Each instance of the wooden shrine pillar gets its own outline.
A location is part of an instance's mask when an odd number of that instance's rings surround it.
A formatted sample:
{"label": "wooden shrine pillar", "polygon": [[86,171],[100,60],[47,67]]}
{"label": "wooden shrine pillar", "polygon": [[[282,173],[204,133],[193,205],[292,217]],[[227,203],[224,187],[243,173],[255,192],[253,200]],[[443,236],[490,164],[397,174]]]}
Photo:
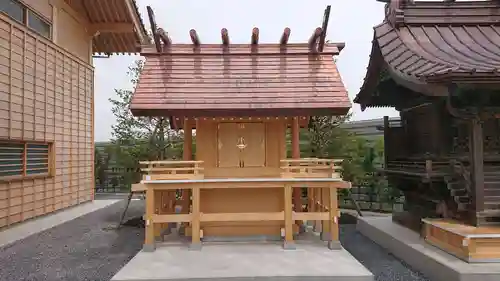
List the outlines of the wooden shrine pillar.
{"label": "wooden shrine pillar", "polygon": [[[188,161],[192,160],[192,124],[190,120],[185,118],[183,126],[184,130],[183,154],[183,159],[184,161]],[[182,213],[189,213],[191,192],[187,189],[182,189],[181,191],[182,205]]]}
{"label": "wooden shrine pillar", "polygon": [[146,199],[145,222],[145,239],[143,247],[143,251],[155,251],[155,225],[152,221],[153,217],[155,213],[155,201],[156,203],[155,195],[155,191],[153,188],[146,185]]}
{"label": "wooden shrine pillar", "polygon": [[284,233],[285,231],[283,249],[295,249],[295,246],[293,238],[293,224],[292,201],[292,191],[293,189],[290,183],[286,183],[284,187],[284,216],[285,218],[284,222],[285,224]]}
{"label": "wooden shrine pillar", "polygon": [[[300,141],[299,134],[300,128],[299,123],[299,119],[298,117],[294,117],[292,122],[291,131],[291,138],[292,154],[292,158],[295,159],[300,159]],[[294,208],[293,208],[295,212],[300,212],[302,211],[301,188],[293,188],[293,202]],[[296,221],[300,224],[302,222]]]}
{"label": "wooden shrine pillar", "polygon": [[390,126],[389,119],[388,115],[383,117],[384,135],[384,140],[383,138],[384,144],[384,168],[387,168],[388,162],[388,154],[387,152],[389,149],[388,141],[389,139],[388,135]]}
{"label": "wooden shrine pillar", "polygon": [[483,139],[483,126],[481,121],[478,117],[471,120],[470,141],[470,149],[471,179],[474,196],[475,205],[474,222],[477,226],[477,213],[484,211],[484,162]]}
{"label": "wooden shrine pillar", "polygon": [[201,247],[201,238],[200,211],[200,188],[199,186],[195,186],[192,190],[192,219],[191,224],[192,228],[191,241],[191,246],[189,246],[193,249],[200,249]]}

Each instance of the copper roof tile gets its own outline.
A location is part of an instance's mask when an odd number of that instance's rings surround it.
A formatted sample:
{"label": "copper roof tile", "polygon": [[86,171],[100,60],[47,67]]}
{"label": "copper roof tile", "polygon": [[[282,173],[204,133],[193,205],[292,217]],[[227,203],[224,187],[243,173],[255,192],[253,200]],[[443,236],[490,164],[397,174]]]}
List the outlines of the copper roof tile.
{"label": "copper roof tile", "polygon": [[200,45],[197,49],[190,45],[173,45],[158,54],[154,46],[144,47],[142,54],[147,58],[129,108],[134,115],[179,116],[222,116],[297,115],[346,114],[351,106],[347,93],[332,56],[338,53],[342,45],[326,44],[323,53],[310,53],[307,44],[288,44],[285,48],[279,44],[239,45],[230,45],[226,49],[219,44],[209,45]]}
{"label": "copper roof tile", "polygon": [[385,64],[392,73],[416,85],[424,83],[483,82],[500,83],[500,1],[423,2],[419,1],[392,0],[386,7],[386,18],[383,23],[375,27],[373,46],[370,64],[364,84],[355,100],[359,104],[365,95],[365,101],[375,91],[376,83],[372,80],[378,80],[379,69],[371,62],[381,56],[380,64]]}

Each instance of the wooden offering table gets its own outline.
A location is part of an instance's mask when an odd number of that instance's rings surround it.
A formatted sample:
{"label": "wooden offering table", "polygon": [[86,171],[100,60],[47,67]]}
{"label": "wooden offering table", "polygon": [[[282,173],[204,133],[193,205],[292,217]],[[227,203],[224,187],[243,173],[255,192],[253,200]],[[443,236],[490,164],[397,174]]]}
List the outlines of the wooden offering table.
{"label": "wooden offering table", "polygon": [[[321,222],[325,240],[329,241],[330,249],[339,248],[338,235],[338,220],[339,214],[337,202],[337,189],[350,187],[349,183],[345,182],[335,174],[335,160],[307,159],[296,159],[294,160],[282,160],[281,176],[277,177],[257,178],[205,178],[203,172],[203,161],[163,161],[141,162],[149,167],[144,170],[149,172],[141,183],[146,187],[146,234],[144,250],[155,250],[155,228],[170,223],[188,223],[190,230],[192,247],[199,248],[204,237],[204,228],[217,228],[217,224],[250,222],[273,223],[275,234],[283,238],[285,249],[294,249],[293,227],[296,221],[314,221]],[[235,212],[205,212],[201,206],[210,204],[211,196],[201,196],[206,190],[231,190],[250,191],[255,194],[272,188],[281,194],[280,198],[274,198],[279,202],[274,211],[266,211],[246,212],[242,210]],[[172,208],[162,213],[158,202],[165,202],[165,198],[158,197],[169,197],[178,190],[188,190],[191,194],[190,202],[181,202],[182,209],[180,213],[175,213]],[[292,197],[293,189],[306,187],[310,193],[312,205],[305,211],[294,211]],[[257,231],[262,231],[266,234],[269,225],[250,224],[245,229],[251,233]],[[240,233],[224,233],[230,236],[239,236]],[[189,167],[179,168],[184,165]]]}

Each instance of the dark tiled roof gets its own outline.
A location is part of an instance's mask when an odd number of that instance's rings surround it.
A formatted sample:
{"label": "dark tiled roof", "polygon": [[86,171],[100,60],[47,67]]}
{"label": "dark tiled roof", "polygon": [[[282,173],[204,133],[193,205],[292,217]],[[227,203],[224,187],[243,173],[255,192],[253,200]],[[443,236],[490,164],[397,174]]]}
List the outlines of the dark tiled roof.
{"label": "dark tiled roof", "polygon": [[188,44],[174,44],[162,53],[157,53],[153,46],[144,46],[142,54],[147,58],[130,106],[132,113],[136,115],[171,116],[223,116],[298,115],[327,115],[346,114],[351,106],[348,96],[332,56],[339,53],[339,47],[335,44],[326,44],[323,53],[312,54],[307,44],[288,44],[284,47],[277,44],[260,44],[256,47],[249,44],[234,44],[225,49],[219,44],[203,44],[196,48]]}
{"label": "dark tiled roof", "polygon": [[459,77],[476,79],[477,77],[486,78],[494,76],[499,77],[497,72],[500,67],[500,26],[418,26],[401,26],[396,30],[387,22],[375,28],[376,39],[384,59],[393,69],[408,75],[427,80],[438,81],[449,75]]}
{"label": "dark tiled roof", "polygon": [[384,66],[388,69],[392,76],[398,76],[399,81],[405,81],[412,84],[417,91],[424,92],[425,84],[430,83],[466,82],[476,83],[481,82],[496,83],[500,82],[500,1],[433,2],[429,2],[394,0],[386,6],[386,18],[383,23],[375,27],[373,46],[370,62],[364,84],[355,101],[360,102],[363,97],[371,95],[378,82],[380,72]]}

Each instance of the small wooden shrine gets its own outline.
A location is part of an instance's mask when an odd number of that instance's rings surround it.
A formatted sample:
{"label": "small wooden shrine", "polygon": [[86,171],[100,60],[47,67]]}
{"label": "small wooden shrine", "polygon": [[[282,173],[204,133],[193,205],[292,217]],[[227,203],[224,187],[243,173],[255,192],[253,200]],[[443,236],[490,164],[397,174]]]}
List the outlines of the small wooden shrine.
{"label": "small wooden shrine", "polygon": [[[316,221],[317,229],[322,225],[323,238],[328,241],[331,248],[338,247],[338,226],[337,189],[351,187],[335,172],[337,160],[301,159],[299,148],[299,128],[307,126],[310,115],[345,115],[351,105],[332,57],[339,54],[345,44],[324,43],[329,9],[325,14],[324,26],[314,30],[309,42],[301,44],[289,44],[290,28],[285,28],[278,44],[259,44],[259,28],[254,28],[250,34],[251,44],[230,44],[229,30],[221,29],[222,44],[203,44],[195,29],[189,32],[193,44],[174,44],[163,29],[157,27],[152,9],[147,7],[156,45],[142,47],[141,54],[146,60],[130,105],[131,112],[137,116],[169,116],[172,128],[184,131],[184,159],[180,161],[159,161],[143,162],[145,174],[140,184],[146,190],[146,227],[145,250],[154,250],[156,238],[173,223],[182,223],[186,237],[191,236],[193,248],[201,246],[201,241],[229,241],[260,238],[284,240],[286,248],[294,248],[294,238],[304,221]],[[291,129],[292,159],[287,159],[285,135]],[[193,129],[196,133],[196,152],[193,160]],[[301,188],[308,191],[306,201],[301,195]]]}
{"label": "small wooden shrine", "polygon": [[400,112],[401,122],[390,122],[386,117],[384,126],[385,164],[383,171],[391,185],[403,191],[406,201],[405,212],[394,216],[395,220],[413,229],[420,231],[423,224],[423,235],[427,241],[469,262],[498,261],[500,257],[500,123],[498,117],[500,106],[500,1],[447,1],[435,2],[393,0],[387,1],[385,21],[375,28],[372,51],[365,81],[355,100],[363,108],[392,106]]}

